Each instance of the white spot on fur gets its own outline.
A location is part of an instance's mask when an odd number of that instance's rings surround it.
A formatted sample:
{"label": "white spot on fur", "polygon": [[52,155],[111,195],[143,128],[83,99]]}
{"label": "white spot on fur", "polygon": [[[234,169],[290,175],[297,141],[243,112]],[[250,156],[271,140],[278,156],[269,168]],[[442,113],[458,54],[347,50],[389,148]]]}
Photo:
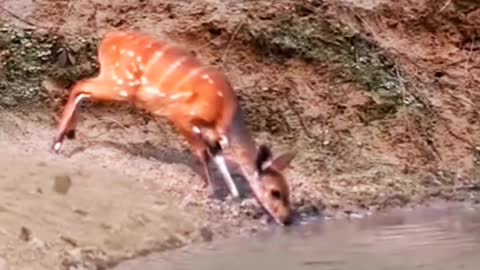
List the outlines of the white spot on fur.
{"label": "white spot on fur", "polygon": [[118,62],[116,62],[115,65],[116,68],[119,68],[120,67],[120,63]]}
{"label": "white spot on fur", "polygon": [[135,56],[135,52],[132,50],[131,50],[127,52],[128,56],[133,57]]}
{"label": "white spot on fur", "polygon": [[200,130],[197,126],[193,126],[192,131],[197,134],[200,134],[201,131]]}
{"label": "white spot on fur", "polygon": [[123,90],[120,92],[120,96],[123,97],[128,97],[128,95],[127,91]]}
{"label": "white spot on fur", "polygon": [[144,76],[142,76],[141,79],[141,84],[145,85],[149,84],[149,83],[148,79]]}
{"label": "white spot on fur", "polygon": [[58,142],[54,144],[54,150],[58,152],[60,149],[62,145],[62,143],[60,142]]}
{"label": "white spot on fur", "polygon": [[137,80],[130,82],[129,85],[131,87],[135,87],[140,85],[140,82]]}
{"label": "white spot on fur", "polygon": [[217,91],[217,94],[219,97],[223,97],[223,92],[219,91]]}
{"label": "white spot on fur", "polygon": [[214,84],[214,82],[210,77],[208,74],[203,74],[201,78],[208,81],[209,82],[207,83]]}
{"label": "white spot on fur", "polygon": [[141,56],[138,56],[137,55],[136,60],[138,63],[142,63],[142,57]]}
{"label": "white spot on fur", "polygon": [[225,136],[221,136],[219,142],[221,148],[224,149],[227,147],[228,147],[229,143],[228,138]]}
{"label": "white spot on fur", "polygon": [[122,55],[126,53],[126,50],[124,49],[120,49],[120,54],[122,54]]}
{"label": "white spot on fur", "polygon": [[126,73],[125,71],[128,80],[134,80],[135,78],[134,74],[133,74],[127,70]]}
{"label": "white spot on fur", "polygon": [[119,78],[117,79],[117,83],[120,87],[121,86],[124,84],[124,80],[123,80]]}

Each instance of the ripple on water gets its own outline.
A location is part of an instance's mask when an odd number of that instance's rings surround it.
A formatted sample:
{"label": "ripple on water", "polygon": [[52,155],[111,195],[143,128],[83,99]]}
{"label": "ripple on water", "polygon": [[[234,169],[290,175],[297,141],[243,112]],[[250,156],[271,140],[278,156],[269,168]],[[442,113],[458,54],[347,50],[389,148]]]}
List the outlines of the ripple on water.
{"label": "ripple on water", "polygon": [[116,270],[139,269],[147,270],[154,269],[203,269],[214,270],[218,269],[241,270],[250,269],[301,270],[306,269],[367,270],[383,269],[396,270],[421,269],[425,270],[478,269],[480,258],[477,254],[480,249],[480,209],[457,208],[427,208],[376,215],[360,220],[349,221],[343,220],[318,222],[286,231],[277,230],[259,235],[251,239],[233,239],[223,242],[214,242],[205,246],[189,247],[184,249],[138,259],[117,265]]}

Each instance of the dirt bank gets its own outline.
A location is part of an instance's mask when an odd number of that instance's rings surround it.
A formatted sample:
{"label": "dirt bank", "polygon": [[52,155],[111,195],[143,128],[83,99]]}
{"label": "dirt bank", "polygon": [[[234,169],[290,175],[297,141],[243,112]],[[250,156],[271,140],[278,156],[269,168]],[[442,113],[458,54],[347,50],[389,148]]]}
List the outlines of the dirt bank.
{"label": "dirt bank", "polygon": [[[203,61],[223,68],[235,87],[246,110],[249,123],[259,142],[269,142],[277,152],[293,147],[300,152],[288,172],[295,208],[311,215],[321,210],[334,214],[424,203],[436,199],[479,202],[480,153],[479,92],[475,89],[480,74],[479,33],[480,7],[473,1],[414,1],[275,1],[127,1],[108,3],[101,1],[0,1],[3,7],[33,23],[29,25],[1,10],[0,53],[1,122],[2,171],[0,224],[8,224],[0,234],[2,256],[17,269],[48,269],[78,261],[99,261],[98,265],[146,252],[230,235],[263,227],[255,208],[235,202],[216,202],[208,199],[195,172],[195,162],[184,143],[167,124],[123,106],[86,106],[81,115],[76,140],[66,142],[63,156],[54,156],[48,149],[55,126],[55,116],[69,91],[51,85],[52,80],[66,87],[78,79],[95,73],[95,42],[107,31],[114,29],[140,30],[177,43],[192,50]],[[54,180],[72,182],[71,191],[63,195],[51,189]],[[18,238],[24,226],[35,240],[24,241]],[[24,28],[35,28],[26,34]]]}

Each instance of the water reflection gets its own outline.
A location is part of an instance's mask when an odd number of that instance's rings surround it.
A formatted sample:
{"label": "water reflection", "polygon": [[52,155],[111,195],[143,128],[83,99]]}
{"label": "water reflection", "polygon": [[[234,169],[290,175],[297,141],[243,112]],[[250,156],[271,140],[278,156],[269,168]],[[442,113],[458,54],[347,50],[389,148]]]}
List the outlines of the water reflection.
{"label": "water reflection", "polygon": [[192,247],[135,260],[119,265],[115,270],[140,269],[146,270],[161,269],[206,269],[210,270],[237,269],[275,269],[304,270],[302,269],[359,270],[386,269],[390,270],[424,269],[428,270],[477,269],[480,264],[478,253],[480,249],[480,208],[457,205],[439,205],[435,207],[410,210],[399,210],[388,213],[374,215],[364,219],[347,221],[323,221],[291,229],[276,229],[271,232],[261,234],[253,239],[236,239],[220,243],[215,243],[202,247]]}

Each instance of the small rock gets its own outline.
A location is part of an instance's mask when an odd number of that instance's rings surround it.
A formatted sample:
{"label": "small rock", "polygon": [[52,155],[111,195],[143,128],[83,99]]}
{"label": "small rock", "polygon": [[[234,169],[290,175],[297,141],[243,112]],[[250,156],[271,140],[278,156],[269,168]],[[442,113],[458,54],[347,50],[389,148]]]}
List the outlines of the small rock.
{"label": "small rock", "polygon": [[59,176],[55,176],[54,181],[53,189],[56,193],[63,194],[67,194],[72,185],[72,183],[71,178],[67,175],[57,175]]}
{"label": "small rock", "polygon": [[260,206],[257,201],[257,200],[250,198],[251,199],[246,199],[241,202],[241,207],[246,208],[255,208]]}
{"label": "small rock", "polygon": [[206,227],[202,227],[200,230],[200,234],[202,238],[205,242],[209,242],[213,240],[213,232],[210,228]]}
{"label": "small rock", "polygon": [[23,226],[21,228],[19,239],[22,240],[26,242],[30,241],[31,237],[31,231],[27,228]]}
{"label": "small rock", "polygon": [[37,238],[33,238],[30,242],[30,243],[33,247],[37,249],[42,250],[46,249],[47,245],[45,242]]}
{"label": "small rock", "polygon": [[77,241],[74,240],[74,239],[67,236],[61,235],[60,238],[65,242],[69,244],[73,247],[77,247],[78,245]]}

